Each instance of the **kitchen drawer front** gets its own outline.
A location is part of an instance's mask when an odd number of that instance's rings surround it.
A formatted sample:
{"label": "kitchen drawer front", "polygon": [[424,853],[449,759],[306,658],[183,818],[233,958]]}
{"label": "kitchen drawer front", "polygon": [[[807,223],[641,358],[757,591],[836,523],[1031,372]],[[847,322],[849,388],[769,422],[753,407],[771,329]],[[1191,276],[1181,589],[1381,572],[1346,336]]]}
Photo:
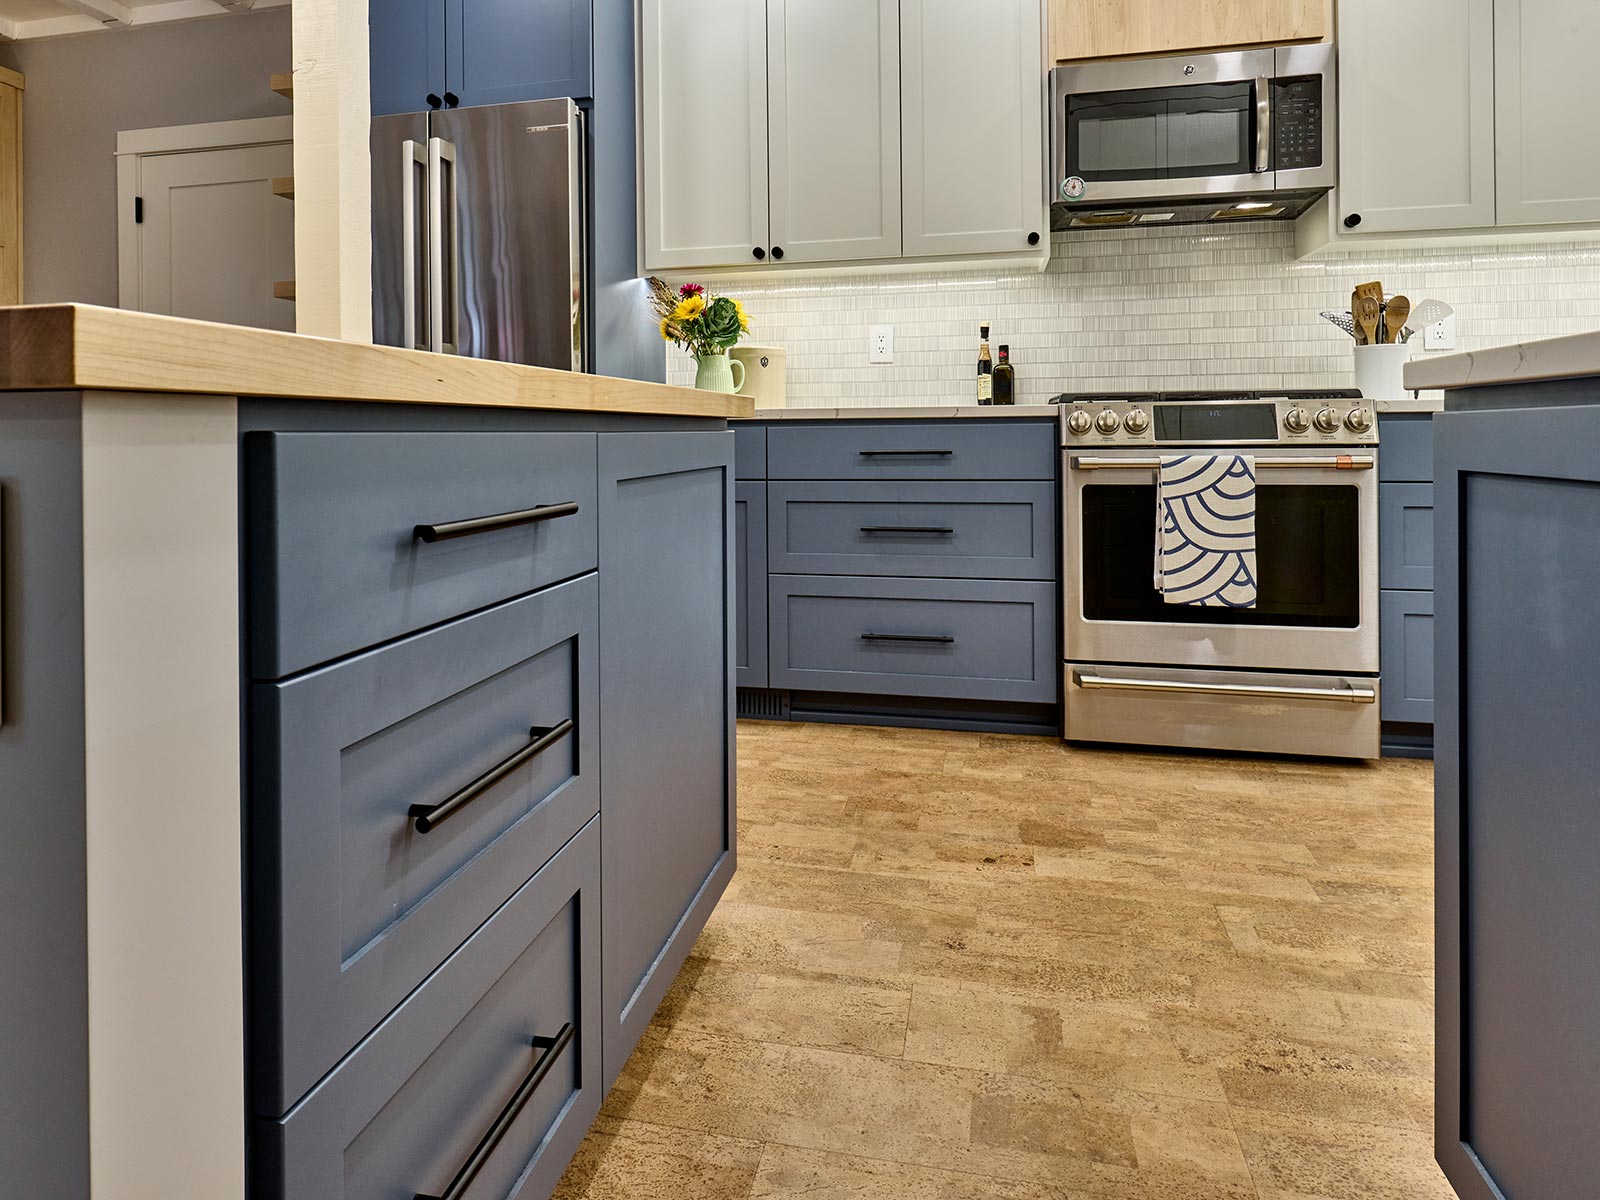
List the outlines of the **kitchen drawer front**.
{"label": "kitchen drawer front", "polygon": [[[255,685],[252,808],[256,948],[255,991],[257,1112],[281,1114],[471,934],[474,929],[599,810],[598,582],[592,574],[283,683]],[[510,769],[425,833],[411,809],[438,804],[504,766]]]}
{"label": "kitchen drawer front", "polygon": [[767,429],[763,426],[733,423],[733,430],[735,437],[735,475],[738,480],[762,480],[766,479],[767,459]]}
{"label": "kitchen drawer front", "polygon": [[1056,579],[1056,486],[1048,482],[867,482],[828,481],[768,484],[770,571],[789,574],[880,575],[992,579]]}
{"label": "kitchen drawer front", "polygon": [[1036,582],[771,576],[768,585],[771,599],[769,677],[772,688],[1043,703],[1054,703],[1057,693],[1056,609],[1054,585]]}
{"label": "kitchen drawer front", "polygon": [[1383,591],[1380,597],[1380,633],[1382,681],[1382,719],[1387,721],[1434,724],[1434,594],[1430,591]]}
{"label": "kitchen drawer front", "polygon": [[1423,414],[1403,414],[1379,418],[1380,445],[1378,455],[1379,482],[1401,482],[1430,483],[1434,480],[1432,416]]}
{"label": "kitchen drawer front", "polygon": [[[251,433],[245,439],[249,528],[248,569],[252,675],[261,679],[278,678],[594,569],[597,561],[597,436],[583,433]],[[531,522],[424,542],[417,527],[547,509]]]}
{"label": "kitchen drawer front", "polygon": [[770,480],[1028,479],[1054,480],[1059,452],[1059,429],[1054,422],[968,420],[919,424],[905,421],[880,424],[849,418],[831,425],[771,426],[768,431],[767,466]]}
{"label": "kitchen drawer front", "polygon": [[1380,483],[1379,488],[1380,563],[1380,586],[1385,589],[1432,591],[1434,584],[1434,492],[1432,484],[1402,483]]}
{"label": "kitchen drawer front", "polygon": [[486,1134],[540,1067],[547,1068],[519,1113],[490,1151],[467,1196],[543,1200],[553,1191],[601,1102],[599,822],[596,818],[513,896],[346,1060],[285,1117],[256,1124],[257,1195],[264,1200],[381,1200],[442,1195]]}

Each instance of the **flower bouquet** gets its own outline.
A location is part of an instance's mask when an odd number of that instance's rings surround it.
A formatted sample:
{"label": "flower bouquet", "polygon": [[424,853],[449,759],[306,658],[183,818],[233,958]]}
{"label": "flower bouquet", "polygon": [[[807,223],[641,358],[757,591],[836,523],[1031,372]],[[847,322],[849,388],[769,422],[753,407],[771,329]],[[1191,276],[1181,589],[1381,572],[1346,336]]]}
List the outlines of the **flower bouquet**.
{"label": "flower bouquet", "polygon": [[733,394],[743,388],[743,364],[729,360],[726,352],[749,332],[750,318],[739,300],[725,296],[710,296],[701,284],[687,283],[676,289],[656,277],[649,280],[652,311],[657,318],[663,340],[682,347],[697,360],[696,387]]}

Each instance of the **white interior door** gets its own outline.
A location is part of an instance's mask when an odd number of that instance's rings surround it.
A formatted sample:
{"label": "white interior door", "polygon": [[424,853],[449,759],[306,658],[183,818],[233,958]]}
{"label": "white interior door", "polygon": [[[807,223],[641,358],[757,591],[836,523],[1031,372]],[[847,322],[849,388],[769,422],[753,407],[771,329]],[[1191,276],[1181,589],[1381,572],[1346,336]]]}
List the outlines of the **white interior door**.
{"label": "white interior door", "polygon": [[272,194],[272,178],[293,175],[292,143],[277,144],[140,155],[138,169],[138,194],[142,197],[143,221],[130,227],[138,247],[133,296],[124,289],[122,306],[148,312],[288,331],[295,329],[294,303],[274,297],[274,283],[294,278],[294,211],[292,202]]}
{"label": "white interior door", "polygon": [[899,0],[768,0],[768,19],[771,222],[773,257],[798,262],[895,258],[901,255],[900,89]]}

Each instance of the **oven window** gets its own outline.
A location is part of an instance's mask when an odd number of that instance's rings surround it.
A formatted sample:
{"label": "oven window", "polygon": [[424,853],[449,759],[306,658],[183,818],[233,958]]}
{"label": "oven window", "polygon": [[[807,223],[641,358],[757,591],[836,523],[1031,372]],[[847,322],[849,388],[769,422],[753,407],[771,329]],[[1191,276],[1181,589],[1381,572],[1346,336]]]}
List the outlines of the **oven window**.
{"label": "oven window", "polygon": [[1258,606],[1251,610],[1167,605],[1153,586],[1157,492],[1154,485],[1094,485],[1082,488],[1083,526],[1081,577],[1085,620],[1352,628],[1360,622],[1360,557],[1359,498],[1357,486],[1264,484],[1257,489],[1257,542]]}
{"label": "oven window", "polygon": [[1253,89],[1249,82],[1076,95],[1067,98],[1067,172],[1090,181],[1105,181],[1200,177],[1249,173],[1252,169]]}

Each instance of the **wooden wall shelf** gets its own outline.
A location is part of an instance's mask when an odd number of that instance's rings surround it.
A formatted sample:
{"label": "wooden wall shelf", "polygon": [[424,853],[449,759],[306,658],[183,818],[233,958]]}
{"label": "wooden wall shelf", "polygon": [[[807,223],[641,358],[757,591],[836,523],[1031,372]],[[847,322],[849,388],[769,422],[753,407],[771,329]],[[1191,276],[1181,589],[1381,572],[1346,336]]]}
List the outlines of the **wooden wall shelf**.
{"label": "wooden wall shelf", "polygon": [[271,187],[274,195],[291,200],[295,198],[294,176],[277,177],[272,180]]}
{"label": "wooden wall shelf", "polygon": [[292,73],[275,73],[270,76],[269,84],[270,90],[293,102],[294,88],[294,78]]}
{"label": "wooden wall shelf", "polygon": [[275,298],[292,302],[296,300],[296,285],[294,280],[275,282],[273,286],[273,294]]}

